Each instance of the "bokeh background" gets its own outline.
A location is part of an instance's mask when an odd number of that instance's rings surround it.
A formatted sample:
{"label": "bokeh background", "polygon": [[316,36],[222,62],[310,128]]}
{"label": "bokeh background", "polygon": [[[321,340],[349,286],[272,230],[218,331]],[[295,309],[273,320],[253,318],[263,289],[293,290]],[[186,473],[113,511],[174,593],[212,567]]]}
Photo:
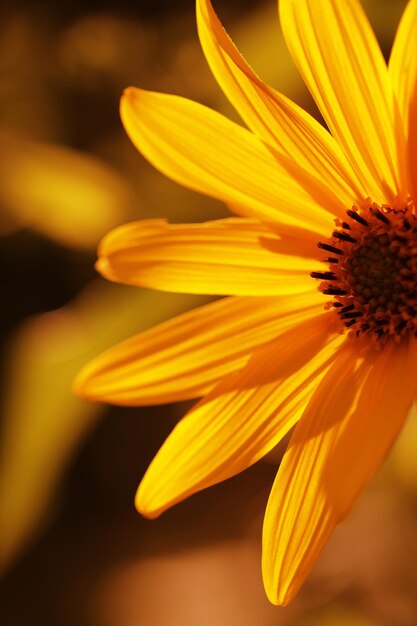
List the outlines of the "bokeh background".
{"label": "bokeh background", "polygon": [[[0,623],[9,626],[324,626],[413,626],[417,625],[417,426],[412,418],[387,463],[352,515],[336,532],[295,603],[286,610],[269,606],[262,587],[260,561],[262,519],[266,500],[286,442],[267,459],[241,475],[190,499],[153,522],[144,520],[134,511],[133,498],[139,480],[160,444],[187,407],[183,405],[148,408],[119,408],[86,404],[71,396],[71,382],[82,364],[117,341],[205,301],[200,298],[159,293],[107,284],[94,271],[95,249],[102,235],[114,226],[136,218],[167,217],[173,221],[201,221],[227,214],[220,204],[172,184],[149,166],[128,142],[118,117],[118,99],[124,87],[131,85],[188,96],[237,119],[209,73],[196,34],[193,0],[44,0],[3,0],[0,10],[0,226],[1,301],[0,586]],[[217,0],[214,5],[236,43],[261,76],[313,113],[318,114],[286,52],[279,29],[274,0]],[[387,56],[405,0],[368,0],[365,4]]]}

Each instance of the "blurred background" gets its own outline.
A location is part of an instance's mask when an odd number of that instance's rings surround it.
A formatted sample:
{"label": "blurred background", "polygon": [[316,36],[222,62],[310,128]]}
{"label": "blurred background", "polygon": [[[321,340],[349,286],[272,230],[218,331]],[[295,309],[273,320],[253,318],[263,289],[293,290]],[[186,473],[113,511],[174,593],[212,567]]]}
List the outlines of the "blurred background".
{"label": "blurred background", "polygon": [[[225,215],[225,207],[167,181],[141,158],[126,138],[117,114],[121,90],[129,85],[185,95],[237,119],[210,74],[198,44],[193,0],[3,1],[0,12],[0,260],[2,270],[0,500],[0,623],[10,626],[236,626],[415,626],[417,622],[417,425],[412,419],[387,463],[350,518],[337,531],[293,606],[280,610],[269,605],[262,588],[260,560],[263,511],[284,445],[265,460],[241,475],[190,499],[151,523],[139,517],[132,504],[136,487],[152,456],[187,407],[121,408],[86,404],[71,396],[71,382],[86,361],[120,340],[205,301],[200,298],[157,293],[105,283],[94,271],[95,249],[103,233],[129,220],[151,217],[167,217],[172,221],[200,221]],[[316,110],[288,56],[280,34],[274,0],[217,0],[214,5],[233,38],[257,73],[317,116]],[[387,56],[404,0],[369,0],[365,4]]]}

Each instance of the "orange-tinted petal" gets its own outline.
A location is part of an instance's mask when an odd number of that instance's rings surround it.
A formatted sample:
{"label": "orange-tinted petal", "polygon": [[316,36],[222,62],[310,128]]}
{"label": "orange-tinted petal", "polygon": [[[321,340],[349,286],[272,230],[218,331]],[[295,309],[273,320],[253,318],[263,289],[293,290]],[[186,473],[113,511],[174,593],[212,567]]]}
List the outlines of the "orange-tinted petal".
{"label": "orange-tinted petal", "polygon": [[328,232],[333,226],[333,217],[322,202],[322,193],[315,180],[292,159],[282,154],[274,153],[255,135],[216,112],[189,100],[175,96],[128,88],[121,99],[121,116],[126,130],[133,143],[153,165],[176,182],[224,201],[228,204],[244,206],[250,215],[268,222],[281,222],[310,229],[319,233]]}
{"label": "orange-tinted petal", "polygon": [[240,472],[270,451],[297,421],[315,386],[333,357],[336,350],[344,338],[332,332],[330,315],[322,314],[287,331],[265,347],[256,352],[243,371],[227,378],[182,419],[160,449],[150,466],[138,489],[136,504],[140,512],[148,517],[155,517],[174,504],[194,493]]}
{"label": "orange-tinted petal", "polygon": [[339,142],[367,193],[376,202],[393,202],[397,194],[404,192],[403,175],[401,164],[405,148],[403,141],[396,131],[396,115],[392,90],[386,65],[374,33],[358,0],[280,0],[279,4],[282,27],[288,46],[296,64],[319,107],[332,133]]}
{"label": "orange-tinted petal", "polygon": [[295,596],[337,523],[345,516],[361,491],[368,483],[380,465],[402,426],[412,402],[415,380],[415,344],[411,349],[407,342],[398,345],[393,342],[378,353],[371,344],[361,356],[353,342],[347,341],[340,354],[318,387],[294,433],[271,492],[266,512],[264,526],[263,565],[264,582],[269,599],[275,604],[285,605]]}
{"label": "orange-tinted petal", "polygon": [[[282,241],[283,253],[279,253],[281,240],[265,226],[258,222],[241,218],[233,218],[198,224],[169,224],[164,220],[151,220],[134,222],[118,228],[105,237],[100,246],[97,268],[106,278],[118,282],[169,291],[216,295],[237,295],[260,296],[284,295],[312,290],[312,282],[309,274],[312,269],[326,269],[325,265],[310,258],[303,258],[303,242],[297,242],[293,255],[284,254],[289,242]],[[307,254],[311,252],[311,246],[306,242]]]}
{"label": "orange-tinted petal", "polygon": [[414,200],[417,201],[417,83],[417,0],[410,0],[405,10],[398,28],[389,63],[389,71],[394,91],[401,113],[404,131],[408,144],[409,183],[414,195]]}
{"label": "orange-tinted petal", "polygon": [[157,326],[115,346],[95,359],[82,370],[76,382],[77,393],[87,399],[104,401],[116,404],[131,405],[159,404],[201,396],[213,387],[222,377],[243,367],[253,351],[308,316],[317,313],[322,306],[323,296],[316,290],[302,295],[283,298],[228,298],[201,307]]}
{"label": "orange-tinted petal", "polygon": [[338,214],[342,213],[356,201],[363,191],[355,177],[347,160],[337,143],[324,127],[294,103],[262,82],[245,61],[227,34],[215,13],[209,0],[197,0],[197,22],[201,44],[211,69],[223,90],[249,127],[262,139],[288,155],[320,181],[327,208]]}

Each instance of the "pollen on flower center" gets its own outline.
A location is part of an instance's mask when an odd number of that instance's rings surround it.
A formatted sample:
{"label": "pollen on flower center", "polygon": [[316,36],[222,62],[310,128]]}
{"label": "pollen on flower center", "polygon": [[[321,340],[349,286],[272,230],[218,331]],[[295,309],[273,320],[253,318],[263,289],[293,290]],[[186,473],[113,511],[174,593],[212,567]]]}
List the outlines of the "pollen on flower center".
{"label": "pollen on flower center", "polygon": [[370,203],[366,208],[359,210],[354,207],[348,211],[346,221],[337,222],[337,228],[328,241],[319,243],[318,247],[330,254],[325,260],[329,265],[329,271],[311,273],[312,278],[322,279],[319,288],[325,295],[334,296],[328,306],[336,310],[345,329],[351,329],[351,335],[369,334],[378,343],[392,337],[399,338],[410,333],[417,336],[417,218],[411,202],[405,208],[395,209]]}

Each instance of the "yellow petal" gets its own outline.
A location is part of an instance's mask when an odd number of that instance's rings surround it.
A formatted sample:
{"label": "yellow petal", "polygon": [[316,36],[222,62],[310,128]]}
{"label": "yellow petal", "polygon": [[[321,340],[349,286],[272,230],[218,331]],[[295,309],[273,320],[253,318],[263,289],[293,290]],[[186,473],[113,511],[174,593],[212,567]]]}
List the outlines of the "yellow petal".
{"label": "yellow petal", "polygon": [[317,178],[322,186],[324,196],[331,196],[327,202],[328,208],[338,214],[343,213],[364,194],[341,149],[331,135],[313,118],[287,98],[262,82],[245,61],[227,34],[215,13],[209,0],[197,0],[197,22],[201,44],[211,69],[223,90],[249,127],[261,138],[293,158],[304,168]]}
{"label": "yellow petal", "polygon": [[361,491],[368,483],[388,452],[404,422],[414,394],[416,342],[413,338],[413,345],[390,343],[379,353],[372,346],[361,356],[353,342],[347,341],[337,359],[318,387],[293,435],[271,492],[266,512],[264,526],[263,563],[264,582],[269,599],[275,604],[285,605],[292,600],[318,557],[335,526],[347,513]]}
{"label": "yellow petal", "polygon": [[[312,269],[326,269],[325,265],[308,258],[302,258],[303,245],[294,246],[299,256],[279,254],[280,239],[272,234],[270,230],[259,222],[236,218],[198,224],[170,225],[164,220],[151,220],[136,222],[120,227],[106,236],[100,246],[97,268],[106,278],[118,282],[162,290],[214,295],[238,295],[261,296],[284,295],[311,291],[312,281],[309,274]],[[288,247],[283,241],[284,253]],[[309,253],[311,248],[306,244]]]}
{"label": "yellow petal", "polygon": [[11,217],[24,228],[31,228],[67,246],[78,248],[95,248],[99,239],[110,229],[125,221],[131,207],[135,200],[134,195],[127,182],[110,167],[92,156],[58,145],[25,141],[0,132],[0,201]]}
{"label": "yellow petal", "polygon": [[227,378],[182,419],[165,442],[152,462],[139,487],[136,498],[136,506],[141,513],[148,517],[155,517],[174,504],[194,493],[240,472],[269,452],[298,420],[308,399],[341,342],[344,338],[332,332],[329,315],[321,314],[287,331],[255,354],[244,370]]}
{"label": "yellow petal", "polygon": [[333,220],[331,213],[319,204],[323,193],[307,171],[301,169],[293,159],[274,152],[252,133],[206,107],[180,97],[143,91],[132,87],[125,91],[121,101],[121,117],[130,139],[149,161],[163,173],[179,183],[222,200],[228,204],[244,206],[250,215],[268,222],[281,222],[310,229],[320,233],[327,232],[332,228]]}
{"label": "yellow petal", "polygon": [[78,394],[88,399],[105,401],[116,404],[131,405],[157,404],[198,397],[205,393],[224,376],[243,367],[254,350],[301,321],[305,316],[317,313],[323,305],[323,296],[318,292],[312,291],[303,295],[284,298],[230,298],[221,300],[191,311],[142,333],[105,352],[86,366],[77,379],[76,388]]}
{"label": "yellow petal", "polygon": [[415,36],[417,27],[417,0],[410,0],[404,12],[398,27],[389,62],[389,73],[393,86],[394,91],[402,116],[406,136],[408,137],[410,119],[410,115],[415,107],[416,87],[417,81],[417,40]]}
{"label": "yellow petal", "polygon": [[143,326],[158,322],[170,315],[174,315],[195,304],[195,297],[172,298],[162,293],[123,288],[97,281],[87,287],[77,299],[64,308],[34,317],[23,325],[10,343],[7,378],[2,407],[2,421],[0,467],[0,571],[7,567],[13,559],[38,532],[50,512],[50,505],[61,477],[82,440],[97,421],[104,407],[79,401],[71,392],[71,383],[84,362],[113,342],[119,341]]}
{"label": "yellow petal", "polygon": [[417,0],[410,0],[404,12],[398,28],[389,63],[389,71],[394,91],[401,113],[404,131],[408,144],[409,183],[414,193],[414,200],[417,201],[417,118],[416,114],[417,106]]}
{"label": "yellow petal", "polygon": [[319,107],[332,133],[339,142],[367,193],[375,202],[394,202],[396,195],[404,192],[404,182],[400,164],[405,148],[400,136],[396,136],[396,125],[394,99],[386,65],[374,33],[358,0],[280,0],[279,5],[282,27],[287,44],[297,66]]}

